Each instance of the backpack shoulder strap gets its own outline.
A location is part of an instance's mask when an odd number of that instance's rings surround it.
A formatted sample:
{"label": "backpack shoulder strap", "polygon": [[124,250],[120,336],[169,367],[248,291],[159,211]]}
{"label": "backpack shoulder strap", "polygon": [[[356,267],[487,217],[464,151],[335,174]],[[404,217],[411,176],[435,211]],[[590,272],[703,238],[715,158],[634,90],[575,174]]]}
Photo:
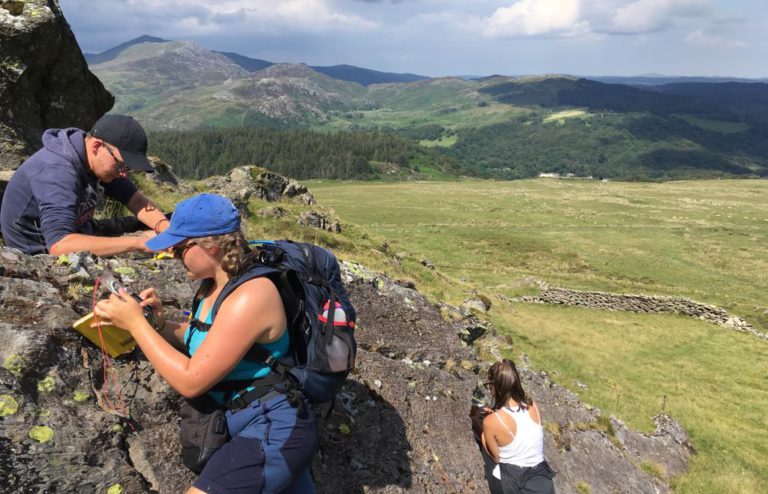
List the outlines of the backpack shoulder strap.
{"label": "backpack shoulder strap", "polygon": [[[211,310],[213,321],[223,301],[241,285],[250,280],[261,277],[267,277],[275,284],[284,307],[288,329],[294,327],[300,320],[303,315],[303,302],[299,299],[304,296],[301,284],[296,272],[290,269],[278,266],[274,267],[257,264],[238,277],[230,280],[217,298]],[[262,362],[274,368],[278,363],[268,350],[257,343],[250,348],[244,357],[245,360]]]}
{"label": "backpack shoulder strap", "polygon": [[224,300],[240,286],[246,282],[255,278],[267,276],[271,278],[272,274],[279,272],[278,269],[260,264],[256,264],[236,278],[230,279],[220,293],[215,301],[211,310],[212,320],[214,319]]}

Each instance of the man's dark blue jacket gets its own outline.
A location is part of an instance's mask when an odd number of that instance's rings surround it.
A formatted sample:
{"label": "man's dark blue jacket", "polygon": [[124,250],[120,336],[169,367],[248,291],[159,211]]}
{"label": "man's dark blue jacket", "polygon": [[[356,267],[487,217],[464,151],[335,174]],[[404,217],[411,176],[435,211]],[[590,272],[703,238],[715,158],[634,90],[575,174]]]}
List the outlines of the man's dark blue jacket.
{"label": "man's dark blue jacket", "polygon": [[126,205],[137,189],[129,179],[119,178],[102,186],[88,167],[84,140],[86,135],[82,130],[72,128],[47,130],[42,137],[44,147],[25,161],[14,174],[6,187],[0,209],[0,223],[5,244],[19,249],[28,254],[44,253],[65,236],[74,233],[93,234],[92,219],[100,196],[99,191],[103,189],[106,194]]}

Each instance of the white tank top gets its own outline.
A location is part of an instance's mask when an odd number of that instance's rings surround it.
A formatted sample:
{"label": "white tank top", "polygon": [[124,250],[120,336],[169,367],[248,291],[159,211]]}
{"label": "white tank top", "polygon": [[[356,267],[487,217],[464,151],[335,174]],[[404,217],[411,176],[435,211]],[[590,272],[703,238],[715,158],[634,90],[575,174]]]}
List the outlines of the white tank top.
{"label": "white tank top", "polygon": [[497,413],[505,413],[512,417],[516,424],[517,431],[514,436],[499,415],[498,419],[513,438],[512,442],[504,446],[499,446],[499,453],[500,463],[512,464],[523,467],[532,467],[544,461],[543,450],[543,429],[541,424],[535,422],[531,417],[528,409],[517,408],[513,410],[505,406]]}

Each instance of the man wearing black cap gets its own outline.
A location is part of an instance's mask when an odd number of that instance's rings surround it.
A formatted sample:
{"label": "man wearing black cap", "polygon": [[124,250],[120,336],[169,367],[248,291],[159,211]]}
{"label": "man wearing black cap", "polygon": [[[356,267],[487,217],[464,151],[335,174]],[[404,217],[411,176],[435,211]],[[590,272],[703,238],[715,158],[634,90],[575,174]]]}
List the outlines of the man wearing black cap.
{"label": "man wearing black cap", "polygon": [[[143,195],[127,177],[129,170],[149,172],[154,170],[146,157],[147,143],[146,135],[140,124],[131,117],[119,115],[106,115],[97,121],[89,134],[74,128],[46,130],[42,138],[44,147],[29,158],[18,168],[7,185],[0,209],[0,224],[6,246],[18,248],[28,254],[49,253],[56,256],[76,251],[89,251],[97,255],[110,255],[135,250],[146,251],[144,242],[169,225],[166,216]],[[139,221],[152,230],[136,236],[107,237],[93,217],[102,190],[110,197],[126,205]]]}

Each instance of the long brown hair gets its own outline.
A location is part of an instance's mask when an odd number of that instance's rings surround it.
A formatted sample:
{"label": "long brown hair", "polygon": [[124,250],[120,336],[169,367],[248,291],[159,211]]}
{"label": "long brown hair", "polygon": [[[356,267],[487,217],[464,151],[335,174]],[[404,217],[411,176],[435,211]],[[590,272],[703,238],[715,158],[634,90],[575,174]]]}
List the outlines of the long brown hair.
{"label": "long brown hair", "polygon": [[488,372],[488,383],[491,387],[494,399],[493,409],[499,409],[507,404],[510,398],[514,399],[522,409],[527,409],[532,402],[528,399],[522,386],[519,374],[513,361],[505,359],[492,365]]}

